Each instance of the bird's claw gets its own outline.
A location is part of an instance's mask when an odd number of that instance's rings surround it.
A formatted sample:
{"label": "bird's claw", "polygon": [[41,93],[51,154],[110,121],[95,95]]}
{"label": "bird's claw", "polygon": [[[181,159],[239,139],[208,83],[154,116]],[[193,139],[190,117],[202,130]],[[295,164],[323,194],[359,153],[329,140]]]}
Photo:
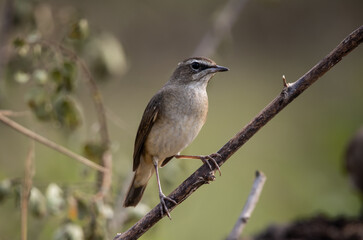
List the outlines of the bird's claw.
{"label": "bird's claw", "polygon": [[215,177],[213,172],[209,172],[208,175],[202,177],[198,177],[198,182],[203,182],[203,184],[209,184],[210,182],[215,180]]}
{"label": "bird's claw", "polygon": [[218,164],[214,158],[215,157],[221,157],[221,155],[217,153],[215,153],[201,157],[201,161],[202,160],[204,164],[205,162],[212,171],[213,169],[211,165],[210,166],[209,160],[213,162],[213,163],[217,169],[219,173],[220,177],[221,176],[221,172],[220,168]]}
{"label": "bird's claw", "polygon": [[165,200],[167,200],[171,202],[176,205],[177,203],[176,201],[169,197],[168,197],[161,193],[160,195],[159,193],[160,203],[160,209],[162,217],[164,214],[165,213],[171,221],[171,216],[169,210],[166,205]]}

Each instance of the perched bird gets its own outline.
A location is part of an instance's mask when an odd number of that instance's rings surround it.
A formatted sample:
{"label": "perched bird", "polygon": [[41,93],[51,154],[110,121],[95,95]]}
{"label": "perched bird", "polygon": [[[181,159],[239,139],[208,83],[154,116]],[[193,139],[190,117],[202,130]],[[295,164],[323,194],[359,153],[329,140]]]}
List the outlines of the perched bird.
{"label": "perched bird", "polygon": [[187,147],[195,138],[204,124],[206,120],[208,109],[208,98],[206,90],[207,85],[210,79],[218,72],[228,71],[226,67],[219,66],[213,61],[207,58],[201,57],[197,57],[187,59],[179,63],[176,69],[167,83],[152,97],[143,114],[137,133],[135,141],[133,159],[133,170],[135,173],[124,202],[124,207],[135,206],[139,203],[150,178],[155,171],[158,185],[161,208],[161,214],[167,214],[170,219],[169,211],[165,203],[165,199],[175,204],[174,200],[164,195],[162,191],[159,176],[158,168],[163,166],[174,157],[179,158],[193,158],[202,160],[205,163],[213,170],[208,161],[209,159],[214,163],[216,168],[220,171],[218,165],[212,156],[193,156],[179,155],[180,151]]}

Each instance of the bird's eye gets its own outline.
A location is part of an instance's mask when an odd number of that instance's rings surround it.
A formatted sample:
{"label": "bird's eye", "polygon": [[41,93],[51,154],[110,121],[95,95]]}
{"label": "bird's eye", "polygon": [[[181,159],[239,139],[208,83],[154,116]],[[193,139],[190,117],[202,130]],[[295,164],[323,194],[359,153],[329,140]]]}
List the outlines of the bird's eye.
{"label": "bird's eye", "polygon": [[198,70],[200,68],[200,64],[197,62],[193,62],[191,65],[192,69],[194,70]]}

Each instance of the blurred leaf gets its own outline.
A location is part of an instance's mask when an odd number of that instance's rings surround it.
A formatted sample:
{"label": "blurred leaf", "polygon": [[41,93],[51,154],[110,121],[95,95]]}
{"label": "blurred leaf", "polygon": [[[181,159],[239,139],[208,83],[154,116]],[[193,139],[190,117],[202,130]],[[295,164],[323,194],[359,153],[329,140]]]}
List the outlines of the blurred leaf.
{"label": "blurred leaf", "polygon": [[34,33],[30,33],[26,38],[26,42],[30,44],[36,43],[36,42],[40,40],[41,36],[40,37],[40,33],[36,32],[32,32]]}
{"label": "blurred leaf", "polygon": [[30,79],[30,78],[29,74],[24,72],[19,71],[15,73],[14,78],[16,82],[23,84],[23,83],[27,83]]}
{"label": "blurred leaf", "polygon": [[18,37],[13,40],[13,45],[19,55],[23,57],[26,56],[29,51],[30,47],[24,39]]}
{"label": "blurred leaf", "polygon": [[100,163],[103,155],[106,149],[101,143],[89,142],[87,142],[83,147],[83,155],[92,161],[98,163]]}
{"label": "blurred leaf", "polygon": [[36,188],[34,186],[31,190],[29,202],[29,208],[32,214],[36,217],[40,218],[45,216],[47,211],[46,204],[46,200],[42,193]]}
{"label": "blurred leaf", "polygon": [[68,205],[67,214],[68,219],[69,219],[73,222],[77,220],[78,218],[78,210],[77,201],[74,196],[68,196],[67,201],[67,207]]}
{"label": "blurred leaf", "polygon": [[40,57],[42,53],[43,49],[42,51],[42,46],[39,44],[35,44],[33,47],[33,52],[36,57]]}
{"label": "blurred leaf", "polygon": [[56,84],[56,91],[59,92],[63,90],[69,92],[73,91],[75,86],[76,74],[76,67],[74,63],[75,62],[65,61],[62,66],[62,68],[55,68],[51,73],[52,78]]}
{"label": "blurred leaf", "polygon": [[84,240],[84,234],[82,229],[80,226],[73,223],[65,223],[65,224],[58,228],[54,236],[54,240]]}
{"label": "blurred leaf", "polygon": [[24,46],[26,44],[24,39],[18,37],[14,39],[13,42],[13,46],[16,48],[20,48]]}
{"label": "blurred leaf", "polygon": [[128,214],[129,212],[128,218],[128,222],[132,222],[141,218],[148,213],[151,209],[148,205],[141,203],[140,203],[134,208],[128,208]]}
{"label": "blurred leaf", "polygon": [[0,182],[0,203],[11,193],[11,189],[12,185],[11,181],[9,179],[5,179]]}
{"label": "blurred leaf", "polygon": [[33,11],[33,3],[32,1],[24,0],[17,0],[12,2],[14,2],[14,10],[13,23],[15,27],[17,26],[24,27],[28,25],[29,25],[33,26],[35,22],[34,20]]}
{"label": "blurred leaf", "polygon": [[114,215],[114,212],[111,206],[107,204],[106,204],[103,202],[97,202],[97,207],[98,211],[101,215],[103,217],[106,219],[112,219]]}
{"label": "blurred leaf", "polygon": [[78,40],[82,40],[88,37],[89,35],[89,28],[88,21],[85,19],[80,19],[78,22],[73,24],[70,32],[68,36],[71,39]]}
{"label": "blurred leaf", "polygon": [[89,201],[89,200],[86,199],[79,196],[75,196],[77,202],[78,214],[78,219],[83,219],[90,216],[90,212],[92,211]]}
{"label": "blurred leaf", "polygon": [[74,130],[79,126],[81,122],[79,110],[77,109],[75,101],[69,96],[65,95],[60,95],[55,101],[53,105],[54,109],[55,116],[57,120],[61,125],[62,126],[70,130]]}
{"label": "blurred leaf", "polygon": [[125,73],[127,66],[126,56],[123,48],[120,42],[117,38],[110,34],[106,34],[104,33],[90,42],[86,47],[86,52],[89,56],[91,68],[98,75],[97,79],[102,79],[109,74],[119,76]]}
{"label": "blurred leaf", "polygon": [[27,92],[26,99],[28,105],[39,120],[47,120],[51,119],[52,115],[52,108],[47,91],[42,87],[35,87],[33,88]]}
{"label": "blurred leaf", "polygon": [[38,69],[33,72],[33,78],[38,84],[42,84],[42,85],[46,83],[48,80],[48,74],[45,70],[39,69]]}
{"label": "blurred leaf", "polygon": [[57,184],[53,183],[52,183],[50,184],[49,184],[46,190],[47,207],[48,207],[50,213],[54,215],[58,215],[63,209],[65,204],[65,202],[63,198],[63,191]]}

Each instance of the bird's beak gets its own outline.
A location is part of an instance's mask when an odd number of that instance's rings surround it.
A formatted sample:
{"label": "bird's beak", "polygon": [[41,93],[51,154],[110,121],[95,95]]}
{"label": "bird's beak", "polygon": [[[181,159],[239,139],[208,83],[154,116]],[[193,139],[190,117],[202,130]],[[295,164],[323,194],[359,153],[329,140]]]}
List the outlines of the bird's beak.
{"label": "bird's beak", "polygon": [[212,66],[212,71],[215,72],[222,72],[230,70],[229,69],[225,67],[217,65],[213,67]]}

